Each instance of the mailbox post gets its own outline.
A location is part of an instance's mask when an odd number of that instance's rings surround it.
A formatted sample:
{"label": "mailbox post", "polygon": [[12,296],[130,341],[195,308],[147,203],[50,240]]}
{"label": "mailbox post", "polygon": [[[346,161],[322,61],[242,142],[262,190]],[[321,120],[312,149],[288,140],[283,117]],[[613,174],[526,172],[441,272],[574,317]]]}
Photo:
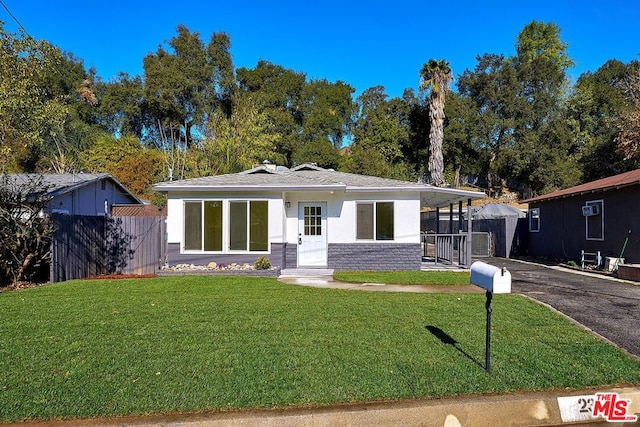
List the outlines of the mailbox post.
{"label": "mailbox post", "polygon": [[478,286],[486,290],[486,335],[485,358],[485,370],[490,373],[490,357],[491,325],[492,301],[494,293],[511,293],[511,274],[504,268],[500,268],[481,262],[474,262],[471,266],[471,275],[470,280],[471,284]]}

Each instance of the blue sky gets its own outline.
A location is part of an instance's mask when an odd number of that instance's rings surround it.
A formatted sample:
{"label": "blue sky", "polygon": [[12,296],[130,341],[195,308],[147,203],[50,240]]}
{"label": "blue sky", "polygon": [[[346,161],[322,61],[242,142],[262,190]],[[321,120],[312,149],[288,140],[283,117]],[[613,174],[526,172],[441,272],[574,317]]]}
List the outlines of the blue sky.
{"label": "blue sky", "polygon": [[[319,2],[295,1],[208,1],[204,0],[166,1],[112,0],[108,1],[76,0],[2,0],[31,35],[38,39],[45,39],[83,59],[86,67],[94,66],[103,80],[108,80],[120,71],[142,75],[142,58],[176,34],[176,25],[181,24],[196,32],[207,42],[212,32],[227,32],[231,37],[234,66],[254,67],[260,58],[304,73],[310,78],[345,81],[355,87],[357,94],[372,86],[383,85],[390,96],[400,96],[404,88],[418,88],[420,66],[430,58],[448,60],[456,76],[476,65],[476,56],[485,53],[513,54],[516,35],[532,20],[556,23],[561,29],[561,38],[568,43],[568,54],[577,64],[569,73],[575,79],[583,72],[596,70],[609,59],[615,58],[625,62],[640,58],[640,0],[579,0],[531,1],[505,0],[411,1],[397,0],[393,2],[334,0]],[[15,31],[17,26],[4,8],[0,7],[0,20],[5,21],[5,29]]]}

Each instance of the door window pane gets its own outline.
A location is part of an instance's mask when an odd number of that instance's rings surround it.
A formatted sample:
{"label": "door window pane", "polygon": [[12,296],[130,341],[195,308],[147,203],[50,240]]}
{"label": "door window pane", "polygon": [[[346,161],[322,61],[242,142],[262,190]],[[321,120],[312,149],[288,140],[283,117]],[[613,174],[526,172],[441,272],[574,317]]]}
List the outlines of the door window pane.
{"label": "door window pane", "polygon": [[268,201],[252,201],[250,204],[250,244],[249,251],[268,251]]}
{"label": "door window pane", "polygon": [[376,240],[394,240],[394,206],[393,202],[378,202],[376,205]]}
{"label": "door window pane", "polygon": [[229,232],[230,233],[229,240],[229,246],[231,250],[247,250],[247,202],[229,202],[229,225],[230,223]]}
{"label": "door window pane", "polygon": [[222,201],[204,201],[204,251],[222,251]]}
{"label": "door window pane", "polygon": [[185,202],[184,209],[184,216],[185,250],[202,250],[202,203],[198,201],[196,202]]}
{"label": "door window pane", "polygon": [[356,209],[357,209],[356,216],[357,227],[356,234],[356,239],[373,239],[373,203],[358,203]]}
{"label": "door window pane", "polygon": [[304,235],[318,236],[322,235],[322,210],[320,206],[313,206],[309,207],[305,206],[304,209]]}

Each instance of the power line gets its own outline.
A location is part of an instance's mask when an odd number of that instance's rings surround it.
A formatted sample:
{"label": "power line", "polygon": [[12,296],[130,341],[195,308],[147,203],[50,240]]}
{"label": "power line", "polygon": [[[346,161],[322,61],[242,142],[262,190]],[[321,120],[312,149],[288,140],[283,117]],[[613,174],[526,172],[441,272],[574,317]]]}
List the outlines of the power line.
{"label": "power line", "polygon": [[3,0],[0,0],[0,3],[4,8],[12,19],[16,22],[19,27],[27,36],[31,37],[29,33],[28,33],[26,29],[15,16],[4,2]]}

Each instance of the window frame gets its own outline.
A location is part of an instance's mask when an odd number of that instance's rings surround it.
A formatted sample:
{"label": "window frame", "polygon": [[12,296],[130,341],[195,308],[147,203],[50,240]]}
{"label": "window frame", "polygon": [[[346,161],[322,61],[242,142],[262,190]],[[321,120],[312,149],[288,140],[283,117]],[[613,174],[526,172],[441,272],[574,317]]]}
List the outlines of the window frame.
{"label": "window frame", "polygon": [[[269,199],[260,198],[258,199],[219,199],[183,199],[182,238],[181,253],[186,254],[270,254],[269,225]],[[222,204],[221,209],[221,250],[205,250],[205,237],[206,225],[205,204],[208,202],[219,202]],[[252,204],[256,202],[261,202],[266,203],[264,214],[266,214],[266,250],[250,250],[257,243],[252,241],[251,237],[252,219],[251,215]],[[234,203],[244,203],[246,211],[245,224],[246,235],[244,249],[231,249],[232,240],[231,237],[231,205]],[[186,211],[189,204],[200,204],[200,223],[198,231],[200,235],[200,245],[199,249],[187,249],[187,225],[186,221],[187,217]],[[264,242],[259,242],[260,246],[264,245]]]}
{"label": "window frame", "polygon": [[[585,201],[585,206],[594,205],[599,205],[599,215],[586,216],[584,217],[585,221],[585,240],[590,241],[605,241],[605,233],[604,210],[604,199],[593,200]],[[600,217],[600,237],[590,237],[589,218]]]}
{"label": "window frame", "polygon": [[[528,214],[529,232],[540,232],[541,225],[540,216],[540,207],[536,207],[538,208],[531,208],[528,210]],[[536,224],[537,225],[534,229],[533,225],[533,221],[535,217],[536,221],[537,219]]]}
{"label": "window frame", "polygon": [[[395,205],[395,201],[391,200],[363,200],[355,202],[355,240],[362,242],[395,242],[396,230]],[[378,221],[378,204],[391,204],[391,217],[392,221],[391,226],[392,235],[390,239],[383,239],[379,238]],[[359,237],[359,220],[358,209],[359,205],[367,205],[372,206],[372,230],[367,230],[367,235],[371,235],[373,237]]]}

